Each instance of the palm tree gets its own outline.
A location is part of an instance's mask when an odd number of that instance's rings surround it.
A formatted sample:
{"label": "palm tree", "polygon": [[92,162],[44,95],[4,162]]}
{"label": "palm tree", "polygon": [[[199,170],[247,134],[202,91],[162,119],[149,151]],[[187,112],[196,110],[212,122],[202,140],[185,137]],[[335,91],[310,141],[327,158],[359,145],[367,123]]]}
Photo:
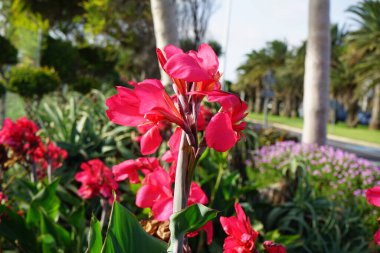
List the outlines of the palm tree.
{"label": "palm tree", "polygon": [[354,21],[355,19],[360,26],[360,28],[356,31],[352,32],[350,36],[350,42],[352,42],[362,59],[356,67],[357,73],[361,82],[370,82],[372,87],[374,88],[374,96],[372,104],[372,116],[370,124],[370,129],[380,129],[380,74],[378,70],[380,69],[380,1],[376,0],[366,0],[357,5],[350,7],[348,11],[355,15]]}
{"label": "palm tree", "polygon": [[355,70],[355,66],[358,62],[358,56],[356,51],[349,44],[341,47],[342,51],[338,54],[340,54],[337,58],[333,58],[333,62],[331,70],[331,83],[330,90],[332,97],[342,104],[347,113],[346,121],[346,125],[350,127],[355,127],[358,122],[357,118],[358,106],[359,99],[361,98],[363,87],[359,85],[356,74]]}
{"label": "palm tree", "polygon": [[309,0],[309,31],[306,54],[305,67],[304,90],[303,104],[304,120],[304,124],[302,140],[305,143],[314,143],[320,145],[326,144],[327,136],[327,126],[329,106],[329,78],[330,56],[330,19],[329,15],[330,5],[330,0]]}
{"label": "palm tree", "polygon": [[258,51],[253,50],[249,55],[248,53],[248,58],[246,62],[237,69],[240,71],[239,81],[238,82],[240,86],[239,87],[247,90],[249,95],[252,95],[251,98],[255,97],[255,112],[258,113],[262,112],[263,102],[263,97],[262,92],[264,88],[264,77],[269,74],[272,75],[276,75],[276,68],[277,68],[285,63],[287,52],[287,45],[285,42],[274,40],[266,44],[266,47]]}
{"label": "palm tree", "polygon": [[306,43],[304,43],[299,47],[289,51],[283,64],[278,66],[275,71],[276,77],[276,81],[274,87],[275,96],[272,101],[272,115],[278,115],[278,101],[282,101],[284,106],[283,105],[282,115],[289,117],[293,116],[293,117],[297,116],[297,110],[302,99],[303,91],[303,87],[304,65],[305,57]]}

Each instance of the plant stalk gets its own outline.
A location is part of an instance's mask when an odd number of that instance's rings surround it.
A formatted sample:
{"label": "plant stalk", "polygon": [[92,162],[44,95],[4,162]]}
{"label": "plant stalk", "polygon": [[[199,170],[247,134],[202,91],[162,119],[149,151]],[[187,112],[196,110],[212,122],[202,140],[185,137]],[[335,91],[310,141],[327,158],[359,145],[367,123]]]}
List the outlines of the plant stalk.
{"label": "plant stalk", "polygon": [[[190,189],[191,180],[192,174],[195,158],[192,152],[192,149],[187,140],[185,131],[182,131],[182,133],[177,163],[176,172],[174,191],[173,209],[173,213],[179,212],[187,206],[188,197]],[[184,243],[184,237],[176,238],[173,233],[171,233],[170,246],[168,252],[179,253],[183,253]]]}

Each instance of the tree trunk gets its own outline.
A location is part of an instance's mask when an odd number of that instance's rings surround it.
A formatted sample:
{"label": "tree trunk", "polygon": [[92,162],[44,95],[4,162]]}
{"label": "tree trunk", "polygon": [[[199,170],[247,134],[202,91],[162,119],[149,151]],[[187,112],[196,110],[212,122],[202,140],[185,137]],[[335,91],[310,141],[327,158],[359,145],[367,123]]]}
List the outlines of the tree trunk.
{"label": "tree trunk", "polygon": [[262,111],[262,107],[263,103],[261,93],[261,88],[260,90],[257,86],[255,89],[255,107],[254,109],[255,113],[261,113]]}
{"label": "tree trunk", "polygon": [[292,105],[292,99],[295,99],[292,96],[292,94],[287,94],[285,97],[283,110],[282,111],[282,116],[289,117],[291,117]]}
{"label": "tree trunk", "polygon": [[[156,43],[156,47],[162,49],[169,44],[172,44],[178,47],[179,46],[179,42],[177,26],[176,7],[175,0],[150,0],[155,33]],[[160,66],[161,78],[163,85],[169,85],[171,82],[170,78],[166,74]]]}
{"label": "tree trunk", "polygon": [[309,31],[305,64],[304,91],[304,98],[303,102],[304,110],[304,123],[302,141],[305,143],[322,145],[326,144],[327,138],[327,128],[329,105],[329,77],[330,55],[330,19],[329,15],[330,5],[330,0],[309,0]]}
{"label": "tree trunk", "polygon": [[272,109],[271,114],[274,115],[279,115],[279,103],[280,105],[279,101],[280,102],[278,98],[277,97],[273,97],[272,104]]}
{"label": "tree trunk", "polygon": [[346,121],[346,125],[349,127],[356,127],[358,123],[357,112],[358,107],[357,104],[357,100],[353,100],[355,101],[350,101],[346,104],[345,109],[347,114]]}
{"label": "tree trunk", "polygon": [[371,119],[369,127],[370,129],[379,130],[380,128],[380,84],[377,84],[374,89],[374,97],[372,105]]}

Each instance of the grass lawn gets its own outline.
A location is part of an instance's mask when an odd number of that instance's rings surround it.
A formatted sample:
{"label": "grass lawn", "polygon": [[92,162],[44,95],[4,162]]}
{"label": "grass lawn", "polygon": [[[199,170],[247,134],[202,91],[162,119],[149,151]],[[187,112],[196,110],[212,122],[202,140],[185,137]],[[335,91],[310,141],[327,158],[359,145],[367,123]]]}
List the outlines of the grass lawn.
{"label": "grass lawn", "polygon": [[[360,125],[355,128],[348,128],[343,121],[336,124],[328,124],[328,134],[330,134],[338,136],[367,142],[375,144],[380,145],[380,131],[370,130],[365,126]],[[268,118],[269,123],[277,123],[293,127],[302,129],[303,125],[303,119],[299,118],[290,118],[279,116],[269,115]],[[249,117],[258,121],[259,122],[263,122],[264,118],[263,114],[250,113]]]}

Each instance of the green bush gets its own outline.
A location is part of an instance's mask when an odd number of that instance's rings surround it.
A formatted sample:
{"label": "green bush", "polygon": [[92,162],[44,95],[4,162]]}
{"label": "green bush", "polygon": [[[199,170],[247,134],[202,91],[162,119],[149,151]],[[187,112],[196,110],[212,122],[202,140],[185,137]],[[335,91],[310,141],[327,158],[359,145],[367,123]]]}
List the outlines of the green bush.
{"label": "green bush", "polygon": [[73,90],[83,94],[87,94],[88,93],[93,89],[98,89],[101,87],[101,83],[99,80],[99,79],[89,76],[82,76],[84,77],[79,77],[72,85],[71,87]]}
{"label": "green bush", "polygon": [[78,49],[73,46],[71,42],[55,39],[48,37],[46,43],[45,47],[42,52],[41,65],[44,66],[53,67],[58,73],[62,81],[70,83],[76,80],[77,76],[77,71],[79,67],[80,56],[79,55]]}
{"label": "green bush", "polygon": [[43,95],[55,90],[60,84],[60,80],[56,72],[52,69],[46,68],[42,68],[26,66],[14,67],[10,72],[10,78],[7,87],[10,91],[17,93],[21,96],[25,98],[41,98]]}

